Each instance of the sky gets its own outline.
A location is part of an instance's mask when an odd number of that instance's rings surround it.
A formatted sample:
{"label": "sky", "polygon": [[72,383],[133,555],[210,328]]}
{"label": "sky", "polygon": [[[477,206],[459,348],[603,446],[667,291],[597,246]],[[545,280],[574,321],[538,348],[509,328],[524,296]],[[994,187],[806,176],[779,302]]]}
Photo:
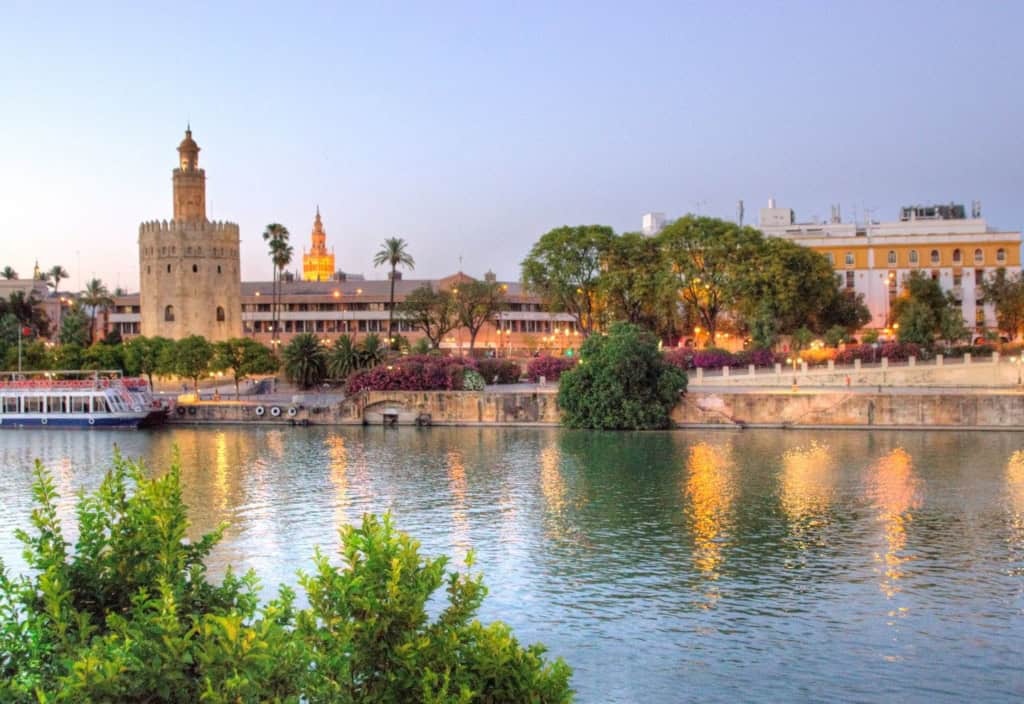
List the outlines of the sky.
{"label": "sky", "polygon": [[846,218],[894,220],[901,204],[981,201],[989,225],[1018,231],[1024,224],[1024,89],[1024,55],[1019,48],[1024,2],[1002,2],[646,2],[220,3],[43,3],[0,0],[0,263],[29,276],[34,263],[67,267],[72,291],[94,276],[133,291],[138,290],[138,223],[172,217],[171,176],[186,123],[190,121],[207,177],[207,215],[240,224],[243,280],[267,280],[272,272],[261,233],[270,221],[287,225],[298,253],[307,244],[317,204],[340,269],[379,279],[371,258],[385,237],[404,237],[416,261],[415,277],[441,277],[461,269],[477,277],[490,269],[506,280],[519,279],[519,264],[540,235],[563,224],[602,223],[620,232],[638,230],[643,212],[734,217],[741,198],[750,224],[771,195],[803,220],[826,217],[835,202]]}

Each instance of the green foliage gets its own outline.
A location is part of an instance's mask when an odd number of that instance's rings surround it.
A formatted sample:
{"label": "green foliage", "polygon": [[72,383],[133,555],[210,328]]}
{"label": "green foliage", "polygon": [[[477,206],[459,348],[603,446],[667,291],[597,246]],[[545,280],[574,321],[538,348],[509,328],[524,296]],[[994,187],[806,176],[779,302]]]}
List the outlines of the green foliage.
{"label": "green foliage", "polygon": [[371,368],[383,362],[386,356],[386,351],[378,335],[371,333],[365,337],[361,343],[359,351],[360,357],[360,363],[363,368]]}
{"label": "green foliage", "polygon": [[64,344],[73,344],[83,348],[88,345],[90,341],[89,329],[90,319],[82,307],[76,303],[70,309],[63,313],[59,335],[59,343]]}
{"label": "green foliage", "polygon": [[792,341],[794,351],[798,351],[809,347],[815,336],[813,332],[808,327],[801,327],[792,333]]}
{"label": "green foliage", "polygon": [[[182,499],[177,459],[166,476],[147,480],[145,468],[115,455],[113,467],[95,493],[80,497],[77,507],[79,536],[73,550],[61,527],[55,483],[37,462],[31,532],[18,531],[32,574],[12,579],[0,568],[0,701],[12,704],[35,702],[291,702],[451,702],[570,702],[569,668],[562,660],[545,661],[543,645],[520,646],[505,624],[482,625],[474,618],[487,592],[479,575],[447,570],[447,559],[421,557],[418,542],[395,530],[389,517],[364,516],[362,526],[342,528],[341,567],[317,551],[312,573],[299,576],[310,607],[298,610],[292,590],[284,586],[277,598],[260,607],[254,573],[239,578],[229,571],[220,586],[207,581],[205,562],[225,528],[189,541],[189,523]],[[447,598],[434,618],[435,592],[444,585]]]}
{"label": "green foliage", "polygon": [[666,260],[662,246],[658,240],[638,233],[625,233],[610,239],[604,257],[604,269],[599,279],[599,289],[605,301],[605,314],[609,321],[620,320],[642,326],[664,336],[672,336],[678,327],[677,282]]}
{"label": "green foliage", "polygon": [[172,356],[168,351],[173,349],[174,343],[170,340],[159,336],[150,338],[141,335],[130,340],[124,344],[124,360],[126,372],[133,374],[141,374],[147,377],[152,388],[153,384],[153,374],[160,375],[174,371],[165,366]]}
{"label": "green foliage", "polygon": [[288,379],[305,389],[315,386],[321,383],[326,376],[327,366],[327,352],[315,335],[308,333],[302,333],[295,336],[283,350],[284,369]]}
{"label": "green foliage", "polygon": [[177,376],[193,379],[195,392],[198,397],[198,380],[209,372],[213,351],[212,345],[204,337],[193,335],[174,342],[165,353],[170,359],[164,358],[164,362],[169,362],[169,366]]}
{"label": "green foliage", "polygon": [[351,337],[347,335],[341,335],[334,342],[327,359],[327,373],[331,379],[342,381],[361,366],[361,360],[357,349]]}
{"label": "green foliage", "polygon": [[77,370],[82,368],[82,362],[84,350],[80,345],[72,343],[58,345],[54,350],[51,356],[51,368],[58,370]]}
{"label": "green foliage", "polygon": [[1024,278],[1019,271],[1014,273],[1008,273],[1005,268],[1001,267],[988,277],[984,278],[980,284],[983,295],[983,302],[994,304],[999,330],[1007,334],[1011,339],[1016,338],[1024,324]]}
{"label": "green foliage", "polygon": [[411,354],[416,355],[428,354],[432,348],[430,341],[427,337],[422,337],[410,346],[409,351]]}
{"label": "green foliage", "polygon": [[454,296],[456,318],[470,333],[470,350],[474,350],[475,340],[480,330],[486,323],[494,321],[498,313],[507,308],[504,291],[499,283],[484,281],[470,281],[460,285]]}
{"label": "green foliage", "polygon": [[123,354],[123,347],[119,345],[112,345],[101,341],[83,350],[81,361],[82,369],[99,370],[123,370],[124,365]]}
{"label": "green foliage", "polygon": [[823,337],[826,344],[831,347],[835,347],[847,340],[848,334],[847,329],[841,325],[834,325],[825,332]]}
{"label": "green foliage", "polygon": [[397,310],[406,321],[423,332],[432,348],[438,348],[445,335],[455,327],[457,320],[454,298],[448,290],[435,291],[429,284],[423,284],[408,294]]}
{"label": "green foliage", "polygon": [[463,382],[462,386],[463,390],[472,391],[480,391],[484,390],[485,384],[485,380],[482,374],[475,370],[468,367],[463,373]]}
{"label": "green foliage", "polygon": [[899,327],[897,331],[897,338],[900,343],[913,343],[925,347],[930,347],[933,343],[938,323],[935,312],[926,302],[918,300],[911,300],[901,307],[901,313],[899,319]]}
{"label": "green foliage", "polygon": [[587,333],[592,332],[601,313],[600,278],[602,271],[602,260],[609,247],[614,234],[610,227],[598,225],[582,225],[573,227],[565,226],[549,231],[535,244],[522,264],[522,278],[527,287],[542,298],[552,311],[565,311],[575,318],[578,327]]}
{"label": "green foliage", "polygon": [[568,427],[603,429],[648,429],[669,427],[671,411],[686,388],[687,380],[684,372],[664,362],[654,336],[629,323],[614,323],[606,335],[593,335],[582,346],[579,364],[573,369],[562,373],[559,384],[558,403],[563,412],[563,421]]}
{"label": "green foliage", "polygon": [[271,374],[278,370],[278,361],[269,348],[249,338],[233,338],[228,340],[218,342],[213,345],[214,355],[211,365],[214,370],[221,371],[230,371],[235,385],[237,399],[240,394],[239,385],[241,381],[254,375]]}
{"label": "green foliage", "polygon": [[955,332],[955,316],[959,315],[962,321],[961,305],[951,295],[943,292],[939,282],[919,271],[914,271],[904,280],[904,293],[891,304],[891,318],[899,324],[898,337],[900,341],[912,342],[930,348],[934,343],[936,335],[942,335],[942,321],[946,322],[950,332]]}
{"label": "green foliage", "polygon": [[753,348],[758,349],[772,349],[776,343],[778,338],[778,329],[777,324],[769,309],[765,307],[760,309],[750,323],[750,334]]}
{"label": "green foliage", "polygon": [[867,330],[862,336],[862,342],[866,344],[873,344],[878,342],[880,336],[878,330]]}
{"label": "green foliage", "polygon": [[49,321],[42,306],[42,302],[33,291],[27,295],[21,291],[11,292],[7,300],[0,299],[0,318],[11,315],[18,321],[19,326],[30,328],[32,336],[44,338],[49,335]]}

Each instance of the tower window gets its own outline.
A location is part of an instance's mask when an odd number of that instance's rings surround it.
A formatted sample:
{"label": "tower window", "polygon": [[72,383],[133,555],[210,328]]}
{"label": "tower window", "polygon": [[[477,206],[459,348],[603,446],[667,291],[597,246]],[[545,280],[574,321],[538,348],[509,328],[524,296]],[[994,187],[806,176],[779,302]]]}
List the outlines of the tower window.
{"label": "tower window", "polygon": [[193,263],[192,268],[193,273],[197,273],[198,271],[198,267],[195,263],[194,265]]}
{"label": "tower window", "polygon": [[960,264],[962,261],[962,257],[961,250],[958,248],[953,250],[952,259],[954,264]]}
{"label": "tower window", "polygon": [[854,266],[854,256],[852,252],[846,252],[844,261],[847,266]]}
{"label": "tower window", "polygon": [[217,273],[220,274],[222,273],[222,269],[221,265],[217,265]]}
{"label": "tower window", "polygon": [[938,250],[932,250],[930,254],[930,258],[931,264],[936,265],[940,263],[940,254]]}
{"label": "tower window", "polygon": [[165,306],[164,317],[165,322],[172,322],[175,320],[174,309],[172,305]]}
{"label": "tower window", "polygon": [[998,248],[996,254],[996,258],[997,262],[1002,263],[1006,262],[1006,250],[1002,248]]}
{"label": "tower window", "polygon": [[172,269],[172,267],[169,263],[166,268],[167,272],[167,273],[171,273]]}
{"label": "tower window", "polygon": [[219,322],[225,322],[225,312],[223,307],[217,305],[216,310],[216,320]]}
{"label": "tower window", "polygon": [[890,266],[895,266],[897,263],[897,253],[893,250],[889,250],[887,257],[887,261]]}
{"label": "tower window", "polygon": [[909,263],[912,265],[918,265],[918,254],[917,250],[911,250],[909,253]]}
{"label": "tower window", "polygon": [[147,274],[151,274],[151,266],[147,265]]}
{"label": "tower window", "polygon": [[984,259],[983,249],[977,248],[974,253],[974,259],[975,263],[983,263]]}

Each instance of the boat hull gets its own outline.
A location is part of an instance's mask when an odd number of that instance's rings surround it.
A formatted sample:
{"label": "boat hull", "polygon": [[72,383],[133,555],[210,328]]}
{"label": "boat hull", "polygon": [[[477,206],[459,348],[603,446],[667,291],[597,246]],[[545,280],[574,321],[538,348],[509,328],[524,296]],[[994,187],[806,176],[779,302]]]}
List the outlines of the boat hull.
{"label": "boat hull", "polygon": [[49,415],[35,414],[0,415],[0,429],[9,428],[13,429],[22,428],[75,428],[88,429],[99,428],[136,429],[149,416],[146,412],[123,414],[60,415],[54,414]]}

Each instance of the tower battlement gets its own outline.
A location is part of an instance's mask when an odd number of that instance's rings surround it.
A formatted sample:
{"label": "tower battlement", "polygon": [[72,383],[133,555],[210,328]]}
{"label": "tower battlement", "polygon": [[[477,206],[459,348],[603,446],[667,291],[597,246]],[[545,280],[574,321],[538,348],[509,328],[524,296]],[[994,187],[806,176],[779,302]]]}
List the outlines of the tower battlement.
{"label": "tower battlement", "polygon": [[188,231],[203,231],[215,233],[224,232],[238,234],[239,230],[237,223],[226,221],[213,221],[207,220],[203,221],[189,220],[177,221],[173,220],[153,220],[140,223],[139,230],[140,235],[146,233],[166,233],[177,230]]}

